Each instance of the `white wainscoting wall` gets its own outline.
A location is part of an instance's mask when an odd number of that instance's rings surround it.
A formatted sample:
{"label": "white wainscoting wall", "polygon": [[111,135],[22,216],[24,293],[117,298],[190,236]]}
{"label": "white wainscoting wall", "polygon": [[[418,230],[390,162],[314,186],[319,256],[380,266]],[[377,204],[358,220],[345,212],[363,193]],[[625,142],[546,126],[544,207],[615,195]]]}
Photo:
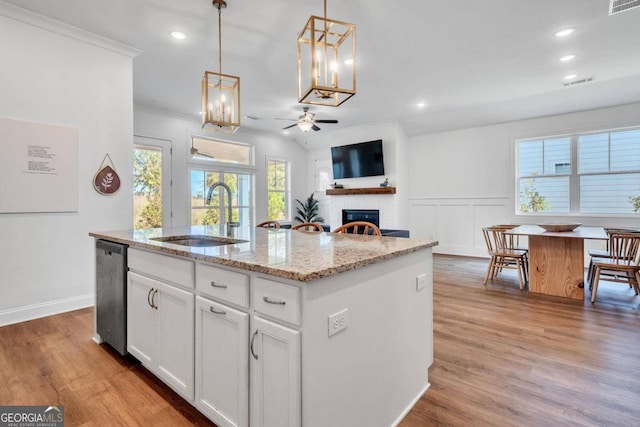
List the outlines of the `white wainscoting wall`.
{"label": "white wainscoting wall", "polygon": [[434,253],[440,253],[458,255],[487,257],[487,251],[482,232],[482,227],[503,223],[510,223],[509,219],[513,210],[513,199],[508,197],[438,198],[421,197],[421,198],[409,198],[409,217],[411,237],[434,240],[438,241],[439,245],[434,248]]}

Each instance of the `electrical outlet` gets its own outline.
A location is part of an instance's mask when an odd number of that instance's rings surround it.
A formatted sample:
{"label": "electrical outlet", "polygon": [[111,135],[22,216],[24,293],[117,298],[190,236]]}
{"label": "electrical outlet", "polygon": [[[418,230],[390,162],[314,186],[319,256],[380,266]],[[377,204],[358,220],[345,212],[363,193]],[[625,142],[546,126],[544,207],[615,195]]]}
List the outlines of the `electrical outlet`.
{"label": "electrical outlet", "polygon": [[416,290],[419,291],[425,288],[426,286],[426,274],[421,274],[416,277]]}
{"label": "electrical outlet", "polygon": [[345,309],[333,314],[328,317],[328,335],[331,336],[347,328],[349,321],[348,313],[348,309]]}

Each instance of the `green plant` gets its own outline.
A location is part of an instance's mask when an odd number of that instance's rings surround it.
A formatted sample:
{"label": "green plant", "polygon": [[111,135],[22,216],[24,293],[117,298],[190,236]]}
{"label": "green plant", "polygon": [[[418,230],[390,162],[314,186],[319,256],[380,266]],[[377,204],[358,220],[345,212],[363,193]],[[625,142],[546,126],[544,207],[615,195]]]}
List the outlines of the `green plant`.
{"label": "green plant", "polygon": [[324,219],[318,215],[319,207],[318,201],[314,198],[314,194],[312,192],[311,195],[306,199],[304,203],[297,199],[295,200],[299,206],[296,208],[297,214],[295,218],[298,221],[302,223],[307,222],[323,222]]}
{"label": "green plant", "polygon": [[629,196],[629,200],[633,207],[633,211],[635,212],[639,212],[640,210],[640,195],[636,195],[638,196]]}
{"label": "green plant", "polygon": [[533,179],[526,179],[524,185],[524,187],[520,194],[520,212],[541,212],[548,211],[552,207],[545,197],[538,192],[535,188],[535,183]]}

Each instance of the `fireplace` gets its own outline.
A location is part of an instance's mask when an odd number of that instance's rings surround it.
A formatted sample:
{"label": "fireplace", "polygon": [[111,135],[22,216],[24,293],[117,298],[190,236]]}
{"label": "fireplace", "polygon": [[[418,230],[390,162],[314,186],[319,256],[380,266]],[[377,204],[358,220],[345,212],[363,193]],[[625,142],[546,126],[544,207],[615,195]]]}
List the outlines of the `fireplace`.
{"label": "fireplace", "polygon": [[343,225],[350,222],[357,221],[365,221],[370,222],[374,224],[378,227],[380,227],[379,223],[380,221],[380,215],[379,210],[352,209],[351,209],[342,209],[342,223]]}

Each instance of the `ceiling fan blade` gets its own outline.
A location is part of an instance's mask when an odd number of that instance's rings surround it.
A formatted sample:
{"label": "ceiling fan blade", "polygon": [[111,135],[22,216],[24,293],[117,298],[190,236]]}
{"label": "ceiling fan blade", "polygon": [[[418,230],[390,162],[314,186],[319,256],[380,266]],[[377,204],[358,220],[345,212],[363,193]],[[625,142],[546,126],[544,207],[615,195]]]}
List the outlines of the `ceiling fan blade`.
{"label": "ceiling fan blade", "polygon": [[275,120],[282,120],[293,121],[297,121],[298,119],[282,118],[275,118]]}
{"label": "ceiling fan blade", "polygon": [[214,156],[204,153],[199,152],[197,148],[192,148],[191,151],[191,155],[195,156],[199,156],[208,158],[215,159],[215,156]]}
{"label": "ceiling fan blade", "polygon": [[315,123],[338,123],[338,120],[315,120]]}
{"label": "ceiling fan blade", "polygon": [[313,124],[312,128],[314,131],[318,131],[322,129],[320,128],[314,124]]}
{"label": "ceiling fan blade", "polygon": [[296,122],[295,124],[293,124],[289,126],[282,128],[284,130],[291,128],[298,125],[297,124]]}

